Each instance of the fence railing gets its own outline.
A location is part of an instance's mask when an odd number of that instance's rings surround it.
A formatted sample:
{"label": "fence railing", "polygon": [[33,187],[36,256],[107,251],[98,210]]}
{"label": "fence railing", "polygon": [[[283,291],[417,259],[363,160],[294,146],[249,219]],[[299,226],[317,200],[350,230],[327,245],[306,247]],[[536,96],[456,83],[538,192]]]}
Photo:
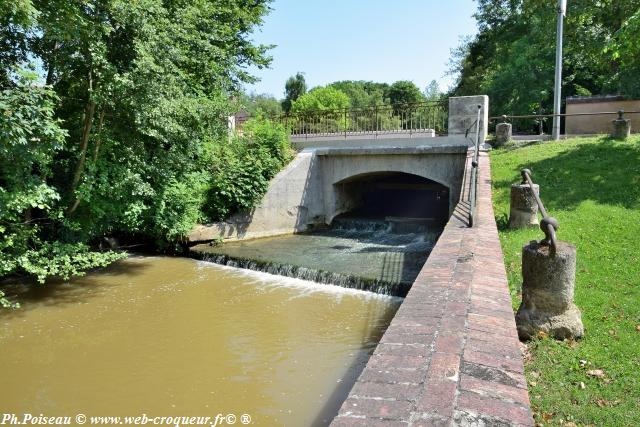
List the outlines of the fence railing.
{"label": "fence railing", "polygon": [[[556,116],[563,118],[571,117],[590,116],[620,116],[621,109],[620,111],[589,112],[578,113],[546,114],[516,115],[508,115],[494,116],[489,118],[490,133],[495,131],[495,125],[499,122],[506,122],[512,124],[512,132],[514,135],[519,134],[524,134],[531,135],[535,134],[542,135],[547,133],[551,133],[552,119]],[[631,115],[640,114],[640,111],[627,111],[622,111],[624,115]]]}
{"label": "fence railing", "polygon": [[521,172],[522,180],[522,184],[529,184],[529,189],[532,193],[538,206],[538,208],[543,217],[543,218],[540,222],[540,228],[545,235],[545,239],[541,243],[549,246],[551,255],[555,255],[556,251],[556,231],[558,230],[559,226],[557,219],[549,216],[538,194],[534,188],[534,184],[531,177],[531,171],[528,169],[522,169]]}
{"label": "fence railing", "polygon": [[342,136],[346,137],[364,134],[385,134],[404,133],[408,134],[433,133],[440,135],[447,133],[448,117],[448,102],[425,102],[427,103],[392,105],[377,105],[365,108],[356,109],[328,110],[317,111],[301,114],[285,114],[275,118],[289,130],[292,136],[305,137],[329,137]]}
{"label": "fence railing", "polygon": [[[480,121],[482,105],[478,105],[477,118],[473,125],[475,125],[476,131],[475,138],[474,153],[472,163],[470,197],[469,220],[469,226],[472,227],[475,225],[477,206],[477,192],[479,168],[479,152],[480,148],[479,144],[480,136]],[[467,131],[467,135],[471,128],[471,127]]]}

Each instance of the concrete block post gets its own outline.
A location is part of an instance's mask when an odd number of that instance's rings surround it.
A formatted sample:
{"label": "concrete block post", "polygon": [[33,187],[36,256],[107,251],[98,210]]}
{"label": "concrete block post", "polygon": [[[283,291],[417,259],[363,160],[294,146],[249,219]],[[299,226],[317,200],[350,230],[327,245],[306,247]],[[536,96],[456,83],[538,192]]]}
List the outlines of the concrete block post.
{"label": "concrete block post", "polygon": [[509,142],[512,138],[512,124],[504,122],[496,125],[496,131],[495,146],[498,147],[502,146]]}
{"label": "concrete block post", "polygon": [[531,243],[523,247],[522,256],[522,274],[523,278],[522,293],[522,302],[516,314],[516,323],[519,337],[524,340],[532,338],[542,332],[558,339],[577,338],[584,335],[584,330],[581,318],[581,313],[574,303],[574,297],[576,262],[576,247],[566,242],[556,242],[556,254],[551,253],[550,246],[533,240]]}
{"label": "concrete block post", "polygon": [[468,136],[471,146],[474,142],[476,129],[474,123],[477,119],[478,105],[482,106],[480,122],[480,144],[484,144],[486,138],[488,133],[488,120],[489,98],[485,95],[472,96],[454,97],[449,98],[448,136],[463,135],[469,130]]}
{"label": "concrete block post", "polygon": [[534,184],[532,192],[529,184],[513,184],[511,187],[509,228],[516,229],[526,228],[538,225],[538,206],[534,196],[534,192],[539,195],[539,184]]}
{"label": "concrete block post", "polygon": [[611,133],[612,138],[624,140],[630,136],[631,130],[631,121],[623,118],[624,110],[618,110],[619,117],[612,121],[613,127],[612,135]]}

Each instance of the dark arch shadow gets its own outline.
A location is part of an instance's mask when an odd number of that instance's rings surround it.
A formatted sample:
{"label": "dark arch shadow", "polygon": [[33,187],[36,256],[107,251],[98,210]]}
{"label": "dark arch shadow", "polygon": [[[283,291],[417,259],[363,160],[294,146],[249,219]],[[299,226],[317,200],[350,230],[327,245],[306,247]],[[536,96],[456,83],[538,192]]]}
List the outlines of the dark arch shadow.
{"label": "dark arch shadow", "polygon": [[436,181],[417,175],[403,172],[389,171],[358,174],[344,179],[333,184],[333,189],[335,196],[335,212],[363,218],[376,219],[384,219],[389,217],[430,219],[442,224],[448,219],[450,200],[450,191],[448,187]]}
{"label": "dark arch shadow", "polygon": [[439,184],[445,187],[447,187],[446,183],[441,182],[426,175],[421,175],[413,173],[406,172],[401,170],[382,170],[378,171],[370,171],[368,172],[355,174],[337,181],[333,183],[333,185],[355,181],[364,179],[368,177],[382,176],[405,175],[420,178],[424,180]]}

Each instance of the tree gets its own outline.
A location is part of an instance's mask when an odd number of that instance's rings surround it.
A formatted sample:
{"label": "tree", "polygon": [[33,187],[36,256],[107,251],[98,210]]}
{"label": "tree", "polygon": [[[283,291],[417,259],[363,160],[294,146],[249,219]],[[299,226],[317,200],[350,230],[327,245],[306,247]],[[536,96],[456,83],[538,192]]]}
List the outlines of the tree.
{"label": "tree", "polygon": [[[65,0],[21,0],[1,3],[0,16],[2,35],[13,33],[16,38],[0,41],[1,89],[6,89],[0,100],[0,128],[8,130],[2,134],[1,170],[0,193],[6,202],[17,206],[13,211],[0,210],[9,224],[28,223],[30,215],[42,222],[23,231],[23,225],[1,230],[27,237],[11,239],[13,247],[0,247],[3,265],[0,275],[20,270],[44,278],[62,271],[49,268],[56,265],[53,259],[67,259],[67,265],[87,251],[87,246],[107,235],[118,234],[156,241],[160,245],[172,245],[197,221],[206,220],[209,190],[220,170],[214,166],[227,141],[226,118],[231,111],[230,101],[238,92],[242,84],[256,80],[245,70],[250,66],[261,68],[269,64],[268,47],[251,42],[251,34],[268,10],[268,0],[241,0],[236,2],[160,0],[89,0],[75,3]],[[38,62],[46,87],[18,83],[15,70],[23,67],[26,59]],[[270,150],[261,150],[262,156],[250,158],[251,152],[239,153],[250,161],[274,164]],[[50,143],[32,144],[32,138],[46,140]],[[25,161],[14,161],[19,152]],[[18,176],[25,184],[13,182]]]}
{"label": "tree", "polygon": [[384,97],[385,93],[388,89],[389,85],[385,83],[377,83],[365,81],[350,81],[340,81],[332,83],[327,86],[340,90],[348,96],[350,101],[350,107],[354,109],[367,108],[376,105],[384,104]]}
{"label": "tree", "polygon": [[618,82],[619,90],[631,97],[640,98],[640,85],[638,81],[638,76],[640,73],[640,39],[637,34],[640,34],[640,7],[636,12],[627,19],[621,26],[620,30],[615,33],[610,43],[607,47],[606,52],[610,54],[611,61],[619,65],[616,71],[615,77]]}
{"label": "tree", "polygon": [[[453,94],[458,95],[488,94],[491,99],[491,115],[512,114],[529,114],[552,110],[556,24],[556,3],[539,0],[480,0],[476,16],[480,32],[473,38],[465,40],[459,48],[453,51],[450,72],[458,77]],[[563,73],[563,96],[618,93],[628,96],[640,96],[640,88],[636,77],[640,71],[637,46],[640,5],[637,0],[605,0],[597,2],[580,1],[570,2],[565,25]]]}
{"label": "tree", "polygon": [[290,146],[287,132],[281,124],[273,121],[252,118],[245,123],[243,135],[235,135],[228,145],[218,147],[218,154],[212,164],[216,171],[210,191],[209,203],[207,208],[212,219],[221,220],[236,212],[253,208],[267,190],[270,179],[292,158],[293,152]]}
{"label": "tree", "polygon": [[443,95],[443,94],[440,89],[438,82],[436,80],[432,80],[429,84],[425,89],[424,94],[425,99],[428,101],[437,101],[441,99]]}
{"label": "tree", "polygon": [[[294,120],[290,121],[291,125],[295,126],[296,119],[303,121],[305,130],[310,133],[319,132],[336,132],[344,130],[348,126],[349,120],[345,113],[349,106],[350,101],[346,94],[332,87],[317,87],[299,98],[293,103],[291,111],[294,115]],[[306,116],[316,117],[312,120],[305,119],[305,115]]]}
{"label": "tree", "polygon": [[[110,252],[102,253],[89,251],[88,247],[81,243],[50,241],[47,237],[65,224],[59,202],[61,198],[59,190],[48,182],[52,176],[54,157],[63,149],[66,134],[59,119],[54,118],[54,107],[58,99],[50,88],[34,85],[32,76],[25,74],[14,81],[14,87],[0,91],[0,183],[0,277],[14,273],[25,273],[35,276],[40,283],[50,276],[68,277],[80,274],[85,269],[106,265],[122,255]],[[14,306],[4,298],[4,294],[0,291],[0,307]]]}
{"label": "tree", "polygon": [[395,105],[412,104],[422,102],[424,101],[424,97],[419,88],[411,81],[397,81],[390,86],[387,94],[390,104]]}
{"label": "tree", "polygon": [[304,73],[299,72],[294,76],[290,77],[285,84],[285,98],[282,103],[282,107],[285,112],[288,113],[290,112],[293,104],[298,98],[306,93],[307,89],[305,80]]}
{"label": "tree", "polygon": [[13,85],[12,79],[12,75],[16,70],[17,65],[28,61],[28,52],[27,43],[29,34],[38,15],[37,11],[29,0],[0,0],[0,89],[8,87]]}
{"label": "tree", "polygon": [[348,108],[350,103],[349,98],[345,93],[332,87],[317,87],[299,98],[293,103],[291,111],[296,114],[307,114],[322,111],[329,111],[344,110]]}
{"label": "tree", "polygon": [[274,117],[280,115],[282,112],[282,107],[280,102],[273,96],[266,94],[253,94],[249,95],[243,95],[242,106],[248,111],[251,116],[261,115],[265,115],[268,117]]}

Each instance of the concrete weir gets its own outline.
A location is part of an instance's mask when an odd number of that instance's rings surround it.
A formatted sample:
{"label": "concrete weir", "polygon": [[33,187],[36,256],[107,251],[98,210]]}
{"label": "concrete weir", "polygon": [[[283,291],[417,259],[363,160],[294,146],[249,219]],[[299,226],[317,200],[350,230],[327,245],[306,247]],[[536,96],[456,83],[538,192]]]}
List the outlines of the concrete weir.
{"label": "concrete weir", "polygon": [[[521,352],[491,200],[490,162],[487,154],[480,154],[477,223],[472,229],[467,226],[469,182],[465,182],[459,202],[432,252],[380,342],[331,425],[336,427],[351,426],[534,426],[528,395]],[[467,177],[470,166],[470,156],[467,160]]]}

